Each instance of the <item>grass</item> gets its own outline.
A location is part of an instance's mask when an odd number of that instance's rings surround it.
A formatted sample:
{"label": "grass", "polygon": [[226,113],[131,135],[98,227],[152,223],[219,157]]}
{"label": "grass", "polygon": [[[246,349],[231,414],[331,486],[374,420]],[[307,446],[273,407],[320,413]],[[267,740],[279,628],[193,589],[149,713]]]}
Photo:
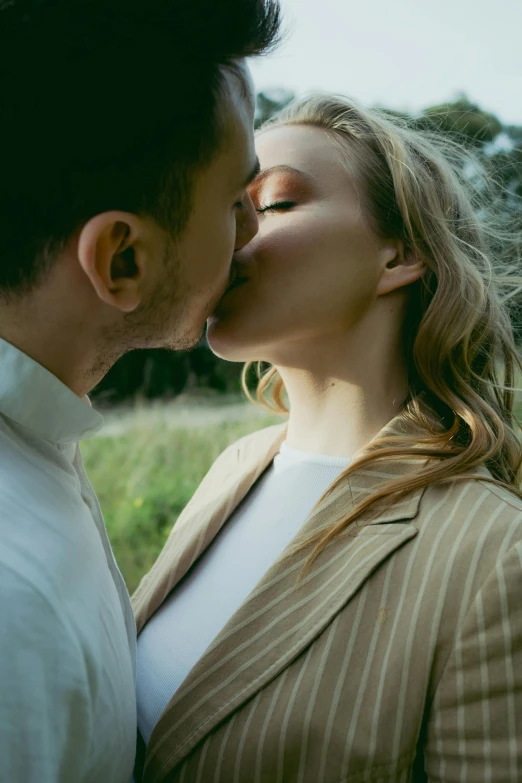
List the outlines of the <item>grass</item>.
{"label": "grass", "polygon": [[[115,555],[130,592],[135,590],[141,578],[152,566],[175,522],[213,462],[228,445],[246,434],[280,421],[279,417],[264,415],[251,406],[232,404],[222,406],[156,407],[109,417],[104,435],[83,443],[82,450],[87,471],[101,504]],[[519,420],[522,419],[522,399],[518,407]]]}
{"label": "grass", "polygon": [[[212,421],[202,426],[180,426],[178,417],[172,422],[160,416],[151,416],[146,412],[136,415],[122,425],[109,419],[107,431],[112,434],[86,441],[81,445],[87,473],[99,498],[115,555],[130,592],[135,590],[140,580],[153,564],[180,513],[193,495],[202,478],[219,455],[228,445],[245,435],[282,419],[255,413],[255,409],[244,407],[244,415],[238,416],[234,407],[233,414],[227,417],[225,408],[220,421]],[[201,418],[205,422],[205,410]]]}

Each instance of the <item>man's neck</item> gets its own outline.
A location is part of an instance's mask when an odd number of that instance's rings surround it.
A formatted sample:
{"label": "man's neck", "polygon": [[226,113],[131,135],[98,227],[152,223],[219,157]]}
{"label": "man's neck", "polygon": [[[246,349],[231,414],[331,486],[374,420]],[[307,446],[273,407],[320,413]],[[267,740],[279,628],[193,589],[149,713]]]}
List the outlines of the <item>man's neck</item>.
{"label": "man's neck", "polygon": [[107,356],[100,360],[100,351],[87,323],[79,311],[75,314],[70,312],[68,307],[53,307],[49,301],[42,301],[41,297],[32,295],[16,302],[0,305],[0,337],[19,349],[54,375],[77,395],[82,397],[94,388],[118,357]]}

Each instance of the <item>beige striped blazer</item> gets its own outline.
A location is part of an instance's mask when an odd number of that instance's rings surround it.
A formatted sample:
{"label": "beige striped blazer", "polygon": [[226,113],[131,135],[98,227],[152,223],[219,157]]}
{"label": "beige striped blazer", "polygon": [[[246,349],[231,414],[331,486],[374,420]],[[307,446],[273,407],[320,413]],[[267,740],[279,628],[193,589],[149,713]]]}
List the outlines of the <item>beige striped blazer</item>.
{"label": "beige striped blazer", "polygon": [[[139,749],[135,780],[147,783],[328,783],[447,781],[465,783],[522,781],[522,504],[515,496],[482,480],[489,473],[482,467],[475,478],[414,492],[404,501],[360,521],[366,523],[356,535],[343,533],[327,547],[301,582],[296,579],[308,552],[277,560],[194,667],[161,716],[146,748]],[[133,597],[139,632],[216,535],[277,452],[285,434],[284,427],[271,427],[237,442],[216,461],[175,526],[160,557]],[[302,535],[323,527],[373,489],[377,482],[413,470],[410,462],[361,470],[344,481],[307,519]],[[387,429],[397,432],[397,419]]]}

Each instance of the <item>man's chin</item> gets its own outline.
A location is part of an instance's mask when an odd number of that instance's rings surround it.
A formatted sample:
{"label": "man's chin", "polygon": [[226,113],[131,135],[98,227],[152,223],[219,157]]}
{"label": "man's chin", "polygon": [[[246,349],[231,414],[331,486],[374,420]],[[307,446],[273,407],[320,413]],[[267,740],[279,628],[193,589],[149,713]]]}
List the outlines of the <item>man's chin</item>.
{"label": "man's chin", "polygon": [[195,348],[200,342],[204,332],[204,329],[201,329],[200,333],[196,335],[195,333],[189,334],[189,333],[179,338],[170,346],[171,350],[180,351],[189,351]]}
{"label": "man's chin", "polygon": [[191,319],[186,318],[185,323],[187,324],[183,333],[175,333],[165,340],[163,347],[176,351],[188,351],[194,348],[199,344],[207,329],[216,317],[223,295],[210,300],[203,311],[200,310],[196,320],[194,312]]}
{"label": "man's chin", "polygon": [[166,337],[155,345],[147,346],[151,347],[180,352],[190,351],[198,345],[204,333],[204,327],[199,330],[190,330],[181,335],[177,334],[173,336]]}

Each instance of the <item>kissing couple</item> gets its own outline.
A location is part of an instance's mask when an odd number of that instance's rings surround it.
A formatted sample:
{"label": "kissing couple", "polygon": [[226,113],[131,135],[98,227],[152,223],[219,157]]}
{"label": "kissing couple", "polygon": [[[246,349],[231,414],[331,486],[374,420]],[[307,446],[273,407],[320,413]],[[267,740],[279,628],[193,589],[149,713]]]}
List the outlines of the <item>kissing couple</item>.
{"label": "kissing couple", "polygon": [[[521,438],[514,412],[515,371],[520,369],[505,292],[522,290],[520,275],[494,276],[499,244],[463,174],[463,151],[341,96],[317,95],[297,100],[253,136],[254,91],[246,59],[269,51],[279,38],[280,10],[276,0],[128,0],[11,1],[0,5],[3,117],[0,268],[0,586],[3,604],[0,645],[0,780],[21,783],[301,783],[519,780],[522,775],[522,545]],[[131,600],[113,556],[98,503],[83,468],[78,442],[97,433],[103,422],[86,397],[121,354],[150,346],[182,351],[197,343],[206,325],[210,350],[227,361],[243,362],[249,398],[282,414],[284,422],[241,439],[219,457],[176,522],[161,554]]]}

